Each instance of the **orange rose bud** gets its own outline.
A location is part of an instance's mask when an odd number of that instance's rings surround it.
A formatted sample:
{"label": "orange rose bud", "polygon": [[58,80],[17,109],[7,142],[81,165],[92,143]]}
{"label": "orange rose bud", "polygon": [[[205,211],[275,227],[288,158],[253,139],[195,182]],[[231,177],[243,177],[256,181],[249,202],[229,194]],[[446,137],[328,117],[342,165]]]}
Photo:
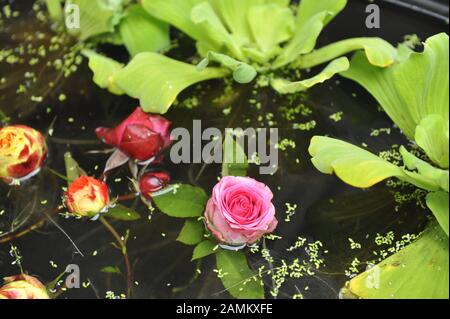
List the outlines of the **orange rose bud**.
{"label": "orange rose bud", "polygon": [[81,176],[72,183],[65,194],[65,202],[66,206],[70,212],[78,216],[85,217],[92,217],[102,212],[109,203],[109,199],[108,188],[106,184],[94,178],[86,176]]}
{"label": "orange rose bud", "polygon": [[44,162],[47,154],[47,148],[43,137],[41,133],[29,127],[22,125],[13,125],[0,128],[0,178],[9,184],[16,180],[20,181],[38,173]]}
{"label": "orange rose bud", "polygon": [[50,298],[44,285],[40,281],[33,277],[23,274],[21,275],[13,276],[4,278],[5,285],[0,288],[0,299],[50,299]]}

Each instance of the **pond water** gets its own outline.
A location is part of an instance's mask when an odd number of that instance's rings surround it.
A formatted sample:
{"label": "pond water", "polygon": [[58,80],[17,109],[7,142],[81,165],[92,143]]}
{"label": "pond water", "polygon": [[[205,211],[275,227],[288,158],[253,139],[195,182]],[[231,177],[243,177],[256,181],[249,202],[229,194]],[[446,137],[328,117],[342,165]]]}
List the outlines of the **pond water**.
{"label": "pond water", "polygon": [[[325,262],[314,274],[287,280],[277,298],[289,298],[300,292],[306,298],[338,298],[340,289],[348,279],[348,271],[356,257],[361,262],[375,258],[373,252],[382,249],[373,241],[377,235],[394,231],[396,240],[405,234],[417,234],[427,222],[427,212],[416,204],[416,199],[399,204],[395,194],[408,193],[404,188],[395,189],[382,184],[367,190],[353,189],[332,176],[321,174],[310,163],[308,149],[310,138],[315,135],[329,135],[360,145],[365,142],[374,152],[389,150],[393,144],[405,143],[405,139],[364,90],[349,81],[337,77],[324,85],[318,86],[306,93],[287,99],[264,87],[233,85],[228,95],[224,95],[224,81],[213,81],[182,93],[177,104],[166,115],[176,127],[191,128],[193,119],[202,119],[202,127],[279,127],[280,138],[295,141],[295,146],[280,150],[280,168],[274,176],[260,176],[256,166],[252,166],[249,175],[268,184],[275,193],[274,203],[280,223],[275,233],[283,238],[266,242],[275,267],[286,261],[310,258],[311,251],[286,251],[301,236],[311,243],[320,241],[319,258]],[[107,149],[95,138],[94,129],[99,126],[114,126],[134,110],[138,102],[127,97],[114,96],[96,86],[91,79],[92,75],[84,61],[74,74],[66,78],[54,69],[46,67],[46,63],[61,57],[72,44],[68,42],[31,66],[27,64],[11,65],[0,61],[0,77],[7,80],[0,84],[0,110],[10,117],[10,122],[26,124],[44,132],[52,127],[52,134],[48,137],[49,155],[45,168],[37,176],[17,188],[0,184],[0,254],[0,277],[21,272],[10,253],[12,243],[20,252],[22,268],[47,283],[55,279],[70,264],[80,265],[82,281],[87,287],[65,291],[59,298],[104,298],[108,290],[120,296],[126,289],[124,278],[120,275],[101,272],[102,267],[113,266],[124,267],[122,255],[111,244],[113,239],[100,222],[68,219],[54,212],[61,203],[62,189],[67,184],[53,172],[64,174],[64,152],[69,152],[90,175],[99,176],[108,156],[104,154],[91,154],[87,151]],[[157,212],[152,213],[137,199],[122,203],[139,211],[142,219],[132,222],[112,222],[120,234],[131,231],[127,246],[133,269],[133,298],[229,298],[214,270],[214,257],[206,258],[200,265],[191,261],[192,247],[177,243],[176,238],[183,222]],[[380,35],[393,43],[400,42],[405,34],[416,34],[422,39],[448,28],[443,22],[388,5],[383,8],[382,28],[378,30],[357,29],[364,21],[364,1],[354,1],[332,22],[320,39],[320,45],[351,36]],[[12,7],[20,11],[20,17],[6,21],[0,32],[1,49],[14,48],[20,45],[48,45],[53,33],[46,24],[38,22],[30,4],[17,5],[15,1]],[[173,165],[168,158],[163,166],[171,173],[172,181],[199,185],[209,193],[220,173],[220,165],[185,164]],[[124,168],[115,171],[111,177],[113,194],[130,194],[128,171]],[[187,57],[195,51],[189,40],[180,39],[181,46],[169,54]],[[17,93],[17,89],[24,80],[24,72],[35,72],[36,82],[28,81],[26,93]],[[250,264],[254,269],[267,262],[260,254],[248,252]],[[104,51],[119,58],[125,58],[125,53],[112,47],[104,47]],[[287,205],[298,205],[289,222],[285,222]],[[271,297],[272,278],[266,276],[267,296]],[[361,248],[352,247],[349,238],[360,244]],[[196,267],[200,267],[202,273],[196,277]],[[84,255],[77,254],[74,243]]]}

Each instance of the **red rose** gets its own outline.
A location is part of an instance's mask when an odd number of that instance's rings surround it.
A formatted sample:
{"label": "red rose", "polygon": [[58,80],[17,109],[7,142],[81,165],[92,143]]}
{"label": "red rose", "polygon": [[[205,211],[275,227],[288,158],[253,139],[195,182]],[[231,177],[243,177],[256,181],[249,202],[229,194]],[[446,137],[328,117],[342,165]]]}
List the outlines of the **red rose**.
{"label": "red rose", "polygon": [[0,128],[0,178],[9,183],[29,177],[37,173],[44,163],[47,153],[47,148],[43,137],[41,133],[27,126],[21,125],[13,125]]}
{"label": "red rose", "polygon": [[170,181],[170,176],[168,173],[161,171],[157,172],[148,172],[142,176],[139,182],[139,186],[141,194],[147,199],[151,199],[151,194],[162,189],[168,185]]}
{"label": "red rose", "polygon": [[146,114],[139,106],[131,115],[114,129],[100,127],[96,129],[97,136],[105,143],[114,146],[127,155],[132,158],[139,161],[146,161],[156,156],[161,151],[169,146],[171,142],[170,135],[170,129],[171,123],[163,117],[158,115]]}

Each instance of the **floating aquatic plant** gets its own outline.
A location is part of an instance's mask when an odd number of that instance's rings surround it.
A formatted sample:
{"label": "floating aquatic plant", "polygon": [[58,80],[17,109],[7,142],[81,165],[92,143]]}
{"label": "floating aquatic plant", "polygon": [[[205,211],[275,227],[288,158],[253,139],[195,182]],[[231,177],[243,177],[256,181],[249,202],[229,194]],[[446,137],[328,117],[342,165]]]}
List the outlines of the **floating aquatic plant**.
{"label": "floating aquatic plant", "polygon": [[[112,41],[117,44],[124,44],[132,57],[131,61],[125,66],[109,58],[90,51],[84,53],[90,60],[90,66],[94,74],[94,80],[99,86],[117,94],[126,94],[139,99],[144,111],[156,113],[165,113],[182,90],[196,83],[211,79],[232,76],[237,83],[249,83],[259,74],[270,74],[272,87],[280,93],[290,93],[302,91],[329,79],[334,75],[348,69],[349,63],[345,54],[355,50],[364,50],[369,62],[378,67],[387,67],[396,61],[396,50],[387,42],[379,38],[357,38],[344,40],[314,51],[318,37],[327,24],[345,7],[347,0],[302,0],[299,5],[291,5],[289,0],[143,0],[140,4],[128,6],[122,0],[106,6],[102,0],[88,1],[79,0],[74,2],[80,6],[81,29],[76,33],[81,40]],[[197,52],[202,59],[196,66],[164,56],[159,51],[168,45],[168,24],[175,27],[196,41]],[[329,62],[323,71],[310,78],[294,82],[276,76],[276,71],[287,66],[306,69]],[[217,67],[208,67],[211,63]]]}
{"label": "floating aquatic plant", "polygon": [[[427,298],[448,298],[448,264],[449,202],[449,125],[449,89],[448,70],[449,46],[448,35],[442,33],[429,38],[424,44],[424,52],[414,52],[406,46],[400,45],[397,56],[402,58],[389,68],[381,69],[370,64],[366,56],[358,52],[353,59],[349,70],[343,73],[344,76],[357,82],[366,88],[376,99],[384,110],[408,138],[416,143],[425,154],[422,159],[408,151],[406,146],[400,146],[400,153],[403,160],[403,166],[397,166],[362,148],[337,139],[321,136],[313,137],[309,150],[315,167],[322,172],[328,174],[334,173],[345,182],[356,187],[367,188],[388,178],[394,177],[414,185],[428,192],[425,202],[440,226],[432,223],[417,241],[378,265],[382,289],[372,289],[363,286],[363,280],[371,273],[365,273],[350,281],[348,289],[359,297],[372,298],[407,298],[413,296]],[[420,277],[413,274],[417,271],[421,271]],[[419,292],[411,287],[421,287]],[[423,247],[430,247],[425,253]]]}

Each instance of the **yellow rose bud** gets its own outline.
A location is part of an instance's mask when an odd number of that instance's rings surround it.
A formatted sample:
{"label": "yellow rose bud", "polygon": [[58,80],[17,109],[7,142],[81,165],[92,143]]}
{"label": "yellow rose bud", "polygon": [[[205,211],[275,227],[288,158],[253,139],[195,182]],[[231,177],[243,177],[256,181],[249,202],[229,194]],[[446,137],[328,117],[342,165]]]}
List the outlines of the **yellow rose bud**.
{"label": "yellow rose bud", "polygon": [[65,204],[70,212],[76,215],[84,217],[93,217],[99,213],[108,205],[109,201],[108,188],[106,184],[94,178],[85,176],[81,176],[70,185],[65,195]]}
{"label": "yellow rose bud", "polygon": [[22,275],[13,276],[4,278],[5,285],[0,288],[0,299],[50,299],[50,298],[44,285],[40,281],[33,277],[26,275],[22,274]]}
{"label": "yellow rose bud", "polygon": [[45,160],[47,153],[46,145],[43,137],[41,133],[29,127],[21,125],[13,125],[0,128],[0,178],[6,182],[11,183],[15,180],[20,180],[25,179],[34,175],[40,170]]}

